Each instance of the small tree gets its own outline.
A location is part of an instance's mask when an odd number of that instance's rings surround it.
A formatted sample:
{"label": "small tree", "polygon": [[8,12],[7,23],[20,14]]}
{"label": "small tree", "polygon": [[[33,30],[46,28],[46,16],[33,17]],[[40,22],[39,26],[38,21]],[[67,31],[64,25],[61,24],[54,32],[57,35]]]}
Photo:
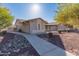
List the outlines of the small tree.
{"label": "small tree", "polygon": [[11,16],[11,12],[9,11],[10,10],[4,7],[0,7],[0,30],[9,26],[12,24],[13,16]]}
{"label": "small tree", "polygon": [[55,19],[57,22],[57,23],[66,25],[74,27],[79,28],[79,4],[58,4],[58,8],[57,13]]}

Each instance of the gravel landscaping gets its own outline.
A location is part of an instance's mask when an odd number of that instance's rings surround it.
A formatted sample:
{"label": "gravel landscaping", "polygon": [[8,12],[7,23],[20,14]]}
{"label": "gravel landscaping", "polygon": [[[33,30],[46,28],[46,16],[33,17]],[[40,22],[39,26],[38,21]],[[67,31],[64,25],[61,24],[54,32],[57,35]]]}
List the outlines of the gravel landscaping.
{"label": "gravel landscaping", "polygon": [[0,56],[38,56],[39,55],[36,51],[27,40],[27,38],[26,40],[24,36],[23,38],[23,36],[10,33],[9,33],[5,34],[5,35],[1,42],[0,43]]}
{"label": "gravel landscaping", "polygon": [[[54,44],[59,47],[72,53],[75,55],[79,55],[79,33],[71,32],[65,32],[65,33],[54,35],[50,38],[49,38],[48,34],[40,34],[36,36],[39,36],[40,38],[44,38],[43,39],[48,41],[52,43],[53,44]],[[54,34],[54,33],[53,32],[53,34]]]}

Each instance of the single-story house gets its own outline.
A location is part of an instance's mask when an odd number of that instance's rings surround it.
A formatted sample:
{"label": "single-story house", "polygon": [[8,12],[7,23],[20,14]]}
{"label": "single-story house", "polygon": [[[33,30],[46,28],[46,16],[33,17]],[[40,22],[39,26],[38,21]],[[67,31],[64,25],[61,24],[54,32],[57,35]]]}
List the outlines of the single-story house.
{"label": "single-story house", "polygon": [[15,25],[17,29],[18,30],[22,30],[23,32],[32,33],[45,32],[45,25],[49,23],[41,18],[36,18],[34,19],[24,20],[24,21],[20,19],[17,19]]}
{"label": "single-story house", "polygon": [[56,31],[60,29],[66,29],[66,26],[60,25],[59,25],[55,22],[49,23],[41,18],[34,18],[36,19],[31,19],[27,20],[17,19],[15,23],[15,25],[17,29],[17,31],[21,30],[22,32],[31,33],[38,33],[45,32]]}

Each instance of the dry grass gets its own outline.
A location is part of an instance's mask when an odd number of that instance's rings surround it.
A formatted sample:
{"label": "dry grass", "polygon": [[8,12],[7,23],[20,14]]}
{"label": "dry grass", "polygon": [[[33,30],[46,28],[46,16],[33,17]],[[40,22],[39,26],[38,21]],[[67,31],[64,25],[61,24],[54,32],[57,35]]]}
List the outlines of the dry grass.
{"label": "dry grass", "polygon": [[71,32],[73,33],[66,33],[60,34],[61,39],[66,50],[76,55],[79,55],[79,33],[75,33]]}

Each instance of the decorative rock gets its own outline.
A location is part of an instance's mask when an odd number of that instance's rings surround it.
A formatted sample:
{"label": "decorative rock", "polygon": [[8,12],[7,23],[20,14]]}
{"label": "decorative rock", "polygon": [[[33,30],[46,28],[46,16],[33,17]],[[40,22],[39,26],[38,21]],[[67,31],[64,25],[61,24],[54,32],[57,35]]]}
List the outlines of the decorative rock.
{"label": "decorative rock", "polygon": [[19,49],[15,50],[13,51],[15,52],[19,52],[21,50]]}
{"label": "decorative rock", "polygon": [[27,40],[23,37],[19,35],[12,34],[8,33],[3,40],[5,42],[3,43],[4,42],[0,43],[0,55],[9,55],[13,53],[13,52],[18,53],[19,52],[21,48],[23,48],[27,46]]}
{"label": "decorative rock", "polygon": [[[8,55],[13,56],[24,55],[39,55],[37,53],[30,44],[24,36],[23,38],[23,36],[10,33],[7,33],[4,38],[2,42],[0,44],[0,55],[3,56],[10,56]],[[32,54],[28,53],[32,51],[30,51],[32,48],[33,52],[36,52],[34,53],[30,53]],[[37,54],[35,54],[35,53],[36,53]]]}

